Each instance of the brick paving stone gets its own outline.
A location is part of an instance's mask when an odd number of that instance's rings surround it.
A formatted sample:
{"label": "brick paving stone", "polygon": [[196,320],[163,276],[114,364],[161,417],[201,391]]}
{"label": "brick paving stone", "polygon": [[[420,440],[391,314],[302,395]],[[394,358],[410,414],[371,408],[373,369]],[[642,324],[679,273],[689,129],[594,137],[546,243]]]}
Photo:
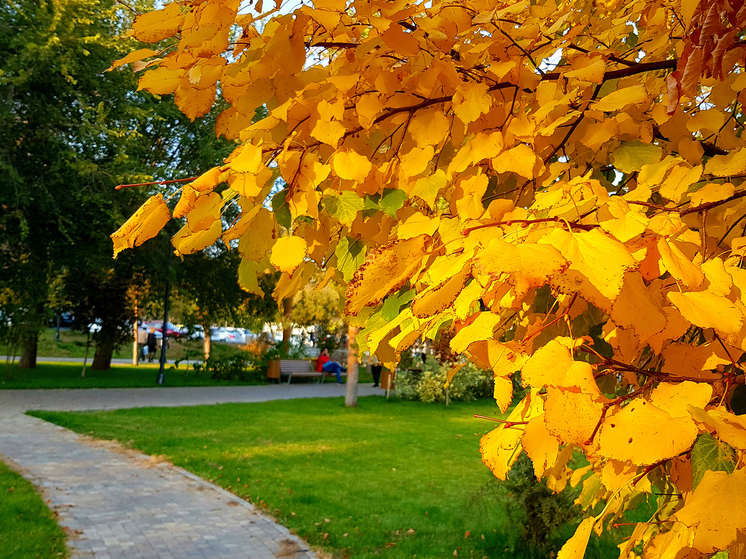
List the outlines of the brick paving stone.
{"label": "brick paving stone", "polygon": [[[153,406],[193,405],[306,397],[342,396],[344,388],[333,385],[300,385],[296,386],[230,387],[228,392],[219,387],[191,389],[33,390],[0,390],[0,459],[8,462],[39,488],[52,509],[58,512],[58,520],[73,536],[68,540],[72,559],[268,559],[275,557],[313,559],[317,557],[304,542],[250,504],[222,489],[170,464],[156,463],[148,456],[131,451],[124,452],[116,444],[93,440],[21,413],[28,409],[72,410],[126,408],[144,405]],[[369,387],[360,387],[360,395],[382,393]]]}

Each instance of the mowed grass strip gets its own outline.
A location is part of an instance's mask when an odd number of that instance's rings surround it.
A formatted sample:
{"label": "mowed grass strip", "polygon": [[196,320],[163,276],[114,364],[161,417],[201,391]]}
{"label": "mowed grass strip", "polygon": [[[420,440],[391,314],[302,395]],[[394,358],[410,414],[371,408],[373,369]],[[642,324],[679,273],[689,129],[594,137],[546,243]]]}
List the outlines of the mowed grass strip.
{"label": "mowed grass strip", "polygon": [[[159,368],[157,363],[142,364],[138,366],[124,365],[112,365],[110,370],[92,370],[89,363],[83,378],[81,375],[83,363],[70,363],[38,362],[36,369],[20,369],[16,365],[0,366],[0,389],[110,388],[138,388],[155,387]],[[187,370],[183,363],[179,368],[167,364],[165,374],[166,379],[165,386],[173,387],[194,386],[256,385],[258,382],[226,381],[210,379],[210,372],[196,373],[191,367]]]}
{"label": "mowed grass strip", "polygon": [[[479,458],[479,438],[494,427],[493,423],[473,418],[473,414],[500,416],[493,401],[458,403],[450,406],[386,400],[381,397],[360,398],[358,409],[344,409],[343,399],[311,399],[182,408],[156,408],[77,413],[33,412],[35,416],[95,437],[116,440],[151,455],[163,455],[177,465],[215,483],[260,506],[313,545],[322,547],[339,557],[436,558],[449,557],[518,557],[516,528],[508,526],[505,508],[510,495],[496,488],[495,479]],[[611,558],[617,554],[611,543]]]}
{"label": "mowed grass strip", "polygon": [[4,463],[0,461],[0,558],[15,558],[22,559],[67,557],[68,553],[65,544],[65,533],[56,523],[51,512],[36,491],[32,484],[13,471]]}

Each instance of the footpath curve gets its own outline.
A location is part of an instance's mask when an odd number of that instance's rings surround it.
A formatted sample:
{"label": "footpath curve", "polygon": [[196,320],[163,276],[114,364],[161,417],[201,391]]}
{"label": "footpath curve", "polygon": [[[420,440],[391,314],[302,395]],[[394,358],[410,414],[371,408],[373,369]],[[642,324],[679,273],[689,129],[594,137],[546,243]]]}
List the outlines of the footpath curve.
{"label": "footpath curve", "polygon": [[[0,390],[0,459],[8,463],[38,487],[51,509],[58,512],[58,522],[67,529],[72,559],[268,559],[276,557],[314,559],[318,557],[301,539],[244,500],[182,469],[135,451],[125,450],[115,443],[97,441],[24,414],[28,410],[68,411],[181,406],[317,397],[338,397],[344,395],[345,385],[289,385],[124,389],[46,390]],[[382,390],[360,385],[360,396],[382,394]]]}

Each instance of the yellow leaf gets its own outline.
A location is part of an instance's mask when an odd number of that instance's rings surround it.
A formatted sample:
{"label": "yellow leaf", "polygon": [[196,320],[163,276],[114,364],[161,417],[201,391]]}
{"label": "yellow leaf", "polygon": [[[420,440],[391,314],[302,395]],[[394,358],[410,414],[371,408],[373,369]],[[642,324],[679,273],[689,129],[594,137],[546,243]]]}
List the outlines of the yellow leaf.
{"label": "yellow leaf", "polygon": [[[580,392],[596,395],[600,393],[593,377],[592,367],[587,362],[574,361],[570,349],[559,340],[555,339],[549,342],[534,353],[524,365],[521,376],[523,384],[532,386],[537,389],[543,386],[548,386],[573,389]],[[565,342],[570,341],[565,338]]]}
{"label": "yellow leaf", "polygon": [[105,71],[110,71],[118,67],[137,61],[153,56],[157,54],[155,50],[144,48],[138,49],[130,53],[126,56],[113,62],[112,65]]}
{"label": "yellow leaf", "polygon": [[494,387],[493,396],[502,413],[506,412],[512,402],[513,396],[513,384],[511,379],[507,377],[503,377],[495,375],[494,380]]}
{"label": "yellow leaf", "polygon": [[505,480],[512,465],[517,459],[521,451],[521,441],[525,428],[523,424],[511,425],[512,422],[527,422],[542,414],[543,402],[536,392],[531,392],[524,397],[515,407],[507,418],[506,422],[480,439],[480,451],[482,455],[482,460],[498,479]]}
{"label": "yellow leaf", "polygon": [[716,134],[720,131],[724,124],[725,116],[721,110],[711,109],[698,112],[688,120],[686,126],[689,131],[693,133],[703,129]]}
{"label": "yellow leaf", "polygon": [[195,232],[201,231],[212,227],[215,220],[219,220],[221,212],[224,202],[221,196],[214,192],[197,196],[193,209],[187,214],[187,226],[190,231]]}
{"label": "yellow leaf", "polygon": [[240,239],[238,249],[239,252],[244,259],[256,261],[260,261],[268,252],[274,244],[274,240],[276,237],[276,226],[273,214],[268,210],[262,207],[259,207],[255,216],[251,221],[247,231]]}
{"label": "yellow leaf", "polygon": [[[718,343],[713,342],[708,344],[697,346],[681,343],[672,343],[665,348],[662,353],[664,363],[661,370],[680,377],[686,377],[694,379],[712,379],[721,376],[710,372],[719,366],[731,363],[728,357]],[[733,357],[738,360],[739,353]]]}
{"label": "yellow leaf", "polygon": [[740,469],[731,474],[715,471],[706,471],[702,480],[692,494],[685,502],[684,507],[675,514],[675,519],[694,530],[693,547],[703,553],[708,554],[725,549],[737,539],[737,531],[746,532],[746,515],[741,505],[746,497],[746,470]]}
{"label": "yellow leaf", "polygon": [[557,555],[557,559],[583,559],[595,521],[593,517],[583,519],[574,534],[563,546]]}
{"label": "yellow leaf", "polygon": [[415,213],[400,224],[397,231],[397,235],[399,239],[406,239],[413,238],[419,235],[424,234],[431,236],[436,232],[440,221],[439,217],[432,218],[420,213]]}
{"label": "yellow leaf", "polygon": [[412,119],[408,131],[419,148],[427,146],[438,145],[446,138],[450,129],[450,123],[448,119],[442,111],[437,109],[433,109],[425,111],[418,111]]}
{"label": "yellow leaf", "polygon": [[744,316],[742,305],[737,305],[725,297],[715,295],[706,292],[687,292],[683,293],[671,292],[667,294],[668,299],[678,308],[684,318],[694,325],[703,328],[711,328],[730,341],[736,341],[743,326]]}
{"label": "yellow leaf", "polygon": [[625,275],[623,287],[618,297],[612,302],[611,317],[615,324],[623,328],[633,328],[638,337],[642,340],[647,340],[652,336],[660,332],[665,328],[667,321],[660,302],[645,284],[639,272],[633,271]]}
{"label": "yellow leaf", "polygon": [[400,171],[403,176],[410,177],[417,176],[426,170],[434,154],[434,150],[432,146],[426,146],[423,148],[414,147],[401,157]]}
{"label": "yellow leaf", "polygon": [[145,90],[158,95],[165,95],[173,93],[180,84],[184,74],[183,70],[174,70],[164,67],[159,67],[146,72],[139,78],[138,90]]}
{"label": "yellow leaf", "polygon": [[184,87],[183,80],[180,85],[176,90],[174,100],[179,109],[192,121],[207,114],[211,109],[215,100],[217,89],[218,88],[214,85],[204,89],[195,88],[190,86]]}
{"label": "yellow leaf", "polygon": [[746,170],[746,149],[740,148],[726,155],[715,155],[708,161],[705,167],[705,174],[709,174],[720,177],[730,176],[743,174]]}
{"label": "yellow leaf", "polygon": [[650,102],[650,98],[643,85],[633,85],[610,93],[592,104],[592,109],[607,112],[618,111],[629,105],[637,105]]}
{"label": "yellow leaf", "polygon": [[695,289],[700,286],[704,278],[702,271],[688,258],[684,255],[674,242],[670,242],[664,238],[660,238],[658,242],[657,248],[660,255],[660,262],[664,270],[669,272],[673,277],[682,283],[689,289]]}
{"label": "yellow leaf", "polygon": [[377,94],[371,93],[369,94],[365,94],[360,97],[355,106],[359,121],[361,125],[366,130],[371,127],[376,117],[385,106],[383,102],[379,98]]}
{"label": "yellow leaf", "polygon": [[624,280],[624,276],[627,271],[636,267],[637,263],[624,245],[606,235],[597,229],[585,232],[570,233],[556,227],[552,232],[539,240],[539,244],[548,244],[555,247],[569,263],[568,269],[562,274],[552,278],[550,282],[564,292],[569,293],[579,292],[583,298],[601,308],[608,307],[607,300],[613,300],[620,294]]}
{"label": "yellow leaf", "polygon": [[489,88],[486,83],[469,82],[463,83],[456,88],[456,92],[453,97],[453,109],[455,114],[463,123],[467,124],[476,120],[480,115],[488,112],[492,105],[492,97],[489,92]]}
{"label": "yellow leaf", "polygon": [[603,410],[603,405],[600,397],[589,393],[579,393],[569,389],[548,387],[545,405],[545,419],[548,431],[565,443],[583,446],[588,442],[602,416]]}
{"label": "yellow leaf", "polygon": [[257,295],[260,297],[264,297],[264,292],[259,285],[257,275],[265,270],[267,266],[262,263],[246,259],[242,259],[238,271],[238,280],[240,287],[246,291]]}
{"label": "yellow leaf", "polygon": [[557,460],[559,449],[559,443],[555,437],[548,432],[544,419],[544,414],[530,420],[526,426],[524,435],[520,441],[526,453],[532,461],[535,475],[537,479],[541,479],[547,469],[553,466]]}
{"label": "yellow leaf", "polygon": [[222,224],[219,218],[212,220],[208,226],[204,226],[205,222],[209,222],[209,218],[202,221],[204,227],[197,230],[193,230],[186,224],[172,239],[172,243],[177,252],[182,255],[192,254],[213,245],[220,237],[222,233]]}
{"label": "yellow leaf", "polygon": [[492,160],[491,164],[494,170],[499,173],[514,172],[528,179],[533,179],[538,173],[534,171],[541,162],[532,149],[524,144],[520,144],[504,152]]}
{"label": "yellow leaf", "polygon": [[494,280],[500,280],[504,273],[508,276],[507,281],[514,286],[518,298],[522,297],[531,290],[547,284],[550,279],[564,272],[568,263],[558,250],[551,246],[526,243],[515,245],[496,238],[491,240],[486,248],[478,253],[474,261],[479,272],[487,274]]}
{"label": "yellow leaf", "polygon": [[564,73],[564,78],[573,78],[585,82],[597,83],[599,84],[603,82],[606,65],[604,58],[596,54],[591,54],[573,59],[572,64],[573,70]]}
{"label": "yellow leaf", "polygon": [[136,38],[143,42],[150,43],[154,43],[172,36],[178,32],[183,20],[180,7],[177,2],[173,2],[162,9],[138,15],[132,25],[132,29]]}
{"label": "yellow leaf", "polygon": [[442,283],[430,287],[417,296],[413,302],[411,308],[414,315],[421,318],[431,316],[443,311],[451,306],[456,298],[463,288],[467,280],[470,276],[471,272],[469,267],[464,267],[460,272],[453,275],[448,279]]}
{"label": "yellow leaf", "polygon": [[173,213],[173,218],[181,218],[187,215],[194,207],[198,194],[189,184],[183,187],[181,195]]}
{"label": "yellow leaf", "polygon": [[231,157],[229,161],[230,168],[239,173],[250,173],[257,174],[264,166],[262,152],[260,147],[250,144],[245,144],[239,151],[236,149],[237,155]]}
{"label": "yellow leaf", "polygon": [[617,169],[625,173],[630,173],[640,171],[644,165],[654,164],[660,161],[663,150],[659,146],[652,144],[647,144],[637,141],[633,142],[626,142],[614,151],[611,155],[612,162]]}
{"label": "yellow leaf", "polygon": [[616,407],[615,411],[607,414],[599,435],[599,453],[609,458],[642,466],[656,463],[673,457],[690,449],[698,434],[698,429],[689,417],[674,417],[643,399],[636,399],[624,408]]}
{"label": "yellow leaf", "polygon": [[691,194],[690,198],[691,206],[696,207],[706,203],[717,202],[728,199],[735,194],[735,186],[731,183],[726,183],[722,184],[714,183],[710,183]]}
{"label": "yellow leaf", "polygon": [[458,372],[465,364],[463,363],[459,363],[452,367],[446,374],[446,382],[443,388],[448,388],[452,381],[455,376]]}
{"label": "yellow leaf", "polygon": [[435,173],[429,176],[423,177],[417,180],[410,196],[417,196],[426,202],[430,208],[434,208],[436,199],[438,194],[447,184],[447,179],[443,170],[438,169]]}
{"label": "yellow leaf", "polygon": [[746,450],[746,419],[742,416],[737,416],[720,408],[706,410],[691,405],[686,408],[688,412],[696,422],[704,425],[715,431],[719,439],[740,450]]}
{"label": "yellow leaf", "polygon": [[375,305],[391,292],[400,288],[421,265],[422,259],[425,255],[425,249],[428,237],[424,235],[415,238],[396,242],[369,252],[365,263],[355,273],[347,291],[346,313],[355,314],[366,306]]}
{"label": "yellow leaf", "polygon": [[349,150],[347,151],[339,151],[335,153],[332,159],[331,165],[334,172],[340,179],[351,180],[358,183],[362,183],[370,172],[372,165],[370,160],[354,151]]}
{"label": "yellow leaf", "polygon": [[171,216],[170,212],[160,193],[148,199],[137,211],[134,215],[127,220],[111,237],[113,242],[114,255],[115,259],[117,254],[127,248],[133,248],[156,236],[169,220]]}
{"label": "yellow leaf", "polygon": [[220,167],[214,167],[200,176],[193,182],[189,186],[197,192],[206,192],[214,189],[220,181],[221,171]]}
{"label": "yellow leaf", "polygon": [[320,118],[311,132],[311,136],[322,142],[327,144],[335,148],[338,146],[339,142],[346,130],[343,124],[337,121],[326,121]]}
{"label": "yellow leaf", "polygon": [[291,236],[278,239],[272,249],[272,253],[270,259],[271,264],[281,271],[291,275],[303,261],[307,253],[307,245],[305,240],[297,236]]}
{"label": "yellow leaf", "polygon": [[468,346],[476,341],[492,339],[494,328],[502,321],[502,317],[497,314],[489,312],[481,312],[476,314],[475,319],[469,324],[461,328],[455,336],[451,340],[450,345],[452,350],[457,353],[465,351]]}
{"label": "yellow leaf", "polygon": [[712,386],[707,384],[686,381],[679,383],[661,383],[654,389],[650,395],[650,400],[653,405],[667,412],[673,417],[688,417],[687,405],[702,408],[707,405],[712,397],[713,391]]}

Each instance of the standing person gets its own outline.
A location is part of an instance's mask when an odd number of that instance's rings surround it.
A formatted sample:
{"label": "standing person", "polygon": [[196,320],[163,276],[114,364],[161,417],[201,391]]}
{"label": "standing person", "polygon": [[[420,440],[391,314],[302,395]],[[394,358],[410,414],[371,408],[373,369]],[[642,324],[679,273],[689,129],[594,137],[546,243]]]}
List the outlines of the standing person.
{"label": "standing person", "polygon": [[157,348],[157,338],[155,332],[155,328],[151,327],[149,332],[147,336],[147,340],[146,344],[148,348],[148,361],[153,363]]}
{"label": "standing person", "polygon": [[346,372],[346,368],[342,367],[338,362],[330,360],[328,349],[324,347],[317,361],[317,371],[326,373],[327,372],[336,374],[337,380],[337,384],[342,384],[341,376],[341,372]]}
{"label": "standing person", "polygon": [[147,345],[148,330],[145,325],[141,325],[138,329],[137,336],[137,341],[139,349],[139,359],[144,361],[145,357],[145,348]]}
{"label": "standing person", "polygon": [[373,387],[379,387],[380,378],[382,370],[382,366],[377,356],[375,354],[371,360],[371,371],[373,378],[374,382]]}

